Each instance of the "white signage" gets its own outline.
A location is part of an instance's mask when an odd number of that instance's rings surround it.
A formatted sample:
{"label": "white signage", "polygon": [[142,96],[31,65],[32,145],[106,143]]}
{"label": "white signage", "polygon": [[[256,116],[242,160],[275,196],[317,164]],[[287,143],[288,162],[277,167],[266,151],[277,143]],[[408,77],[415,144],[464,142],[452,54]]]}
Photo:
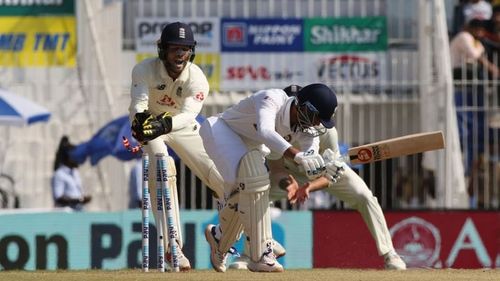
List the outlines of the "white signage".
{"label": "white signage", "polygon": [[203,53],[218,53],[220,50],[220,18],[214,17],[180,18],[161,18],[141,17],[135,19],[135,32],[136,52],[142,52],[157,53],[157,46],[156,42],[160,39],[162,30],[165,25],[169,23],[179,21],[188,24],[191,28],[194,34],[194,38],[197,43],[196,48],[196,52]]}

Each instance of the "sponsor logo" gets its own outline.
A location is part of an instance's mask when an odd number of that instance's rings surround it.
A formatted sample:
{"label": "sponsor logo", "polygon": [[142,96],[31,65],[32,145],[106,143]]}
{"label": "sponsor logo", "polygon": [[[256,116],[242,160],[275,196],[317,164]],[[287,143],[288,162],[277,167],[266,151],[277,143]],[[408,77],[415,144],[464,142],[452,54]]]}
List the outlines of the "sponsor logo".
{"label": "sponsor logo", "polygon": [[164,95],[164,96],[161,100],[157,101],[158,104],[168,106],[175,106],[176,104],[175,100],[170,97],[166,95]]}
{"label": "sponsor logo", "polygon": [[240,66],[230,66],[226,68],[226,72],[225,79],[230,80],[242,80],[246,79],[255,80],[267,81],[274,80],[290,80],[297,79],[303,75],[303,71],[295,71],[286,69],[273,71],[265,66],[249,65],[244,65]]}
{"label": "sponsor logo", "polygon": [[200,102],[202,102],[205,98],[205,96],[203,92],[201,92],[197,93],[194,97],[194,99]]}
{"label": "sponsor logo", "polygon": [[391,234],[396,251],[400,254],[409,267],[434,267],[438,261],[441,249],[441,237],[438,228],[431,223],[423,219],[416,217],[411,217],[399,222],[390,229]]}
{"label": "sponsor logo", "polygon": [[181,27],[180,29],[179,27],[179,37],[184,39],[186,38],[185,35],[185,29]]}
{"label": "sponsor logo", "polygon": [[166,85],[164,84],[161,84],[157,85],[156,89],[161,91],[165,89],[166,87]]}
{"label": "sponsor logo", "polygon": [[316,45],[325,44],[372,44],[377,43],[382,32],[381,32],[380,28],[370,28],[351,25],[352,26],[346,26],[339,24],[335,24],[331,26],[321,25],[312,26],[311,31],[311,43]]}
{"label": "sponsor logo", "polygon": [[[141,38],[154,35],[155,36],[161,33],[165,25],[169,23],[168,21],[141,21],[138,25],[138,37]],[[192,30],[195,36],[198,35],[204,36],[208,36],[212,37],[213,26],[212,22],[206,21],[200,22],[185,22]],[[183,33],[182,38],[185,38],[185,29],[181,28]],[[181,30],[178,31],[181,37]]]}
{"label": "sponsor logo", "polygon": [[371,160],[373,156],[371,150],[367,149],[360,149],[357,154],[357,159],[358,159],[363,162],[367,162]]}
{"label": "sponsor logo", "polygon": [[310,149],[312,150],[309,150],[303,154],[306,156],[314,155],[315,152],[314,149]]}
{"label": "sponsor logo", "polygon": [[340,56],[334,56],[320,61],[318,65],[317,74],[318,78],[322,79],[345,80],[369,79],[380,78],[380,63],[361,56],[342,55]]}
{"label": "sponsor logo", "polygon": [[374,160],[378,160],[382,158],[381,151],[379,146],[372,146],[373,156]]}
{"label": "sponsor logo", "polygon": [[271,46],[276,45],[292,45],[297,37],[301,35],[302,31],[302,28],[300,24],[251,24],[248,29],[248,34],[253,37],[252,41],[253,45],[267,45]]}
{"label": "sponsor logo", "polygon": [[227,46],[234,47],[243,47],[247,45],[247,27],[245,23],[241,22],[232,22],[230,23],[224,23],[222,27],[223,44]]}

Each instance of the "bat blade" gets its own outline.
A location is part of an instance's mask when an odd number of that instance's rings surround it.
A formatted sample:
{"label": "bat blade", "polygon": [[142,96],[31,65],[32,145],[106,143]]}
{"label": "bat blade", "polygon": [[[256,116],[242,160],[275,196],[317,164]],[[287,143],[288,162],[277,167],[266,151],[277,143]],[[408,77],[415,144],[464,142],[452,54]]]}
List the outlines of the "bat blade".
{"label": "bat blade", "polygon": [[430,132],[414,134],[389,139],[352,148],[348,150],[348,156],[351,164],[363,164],[401,156],[410,155],[434,150],[443,149],[445,146],[443,133],[439,130],[434,132]]}

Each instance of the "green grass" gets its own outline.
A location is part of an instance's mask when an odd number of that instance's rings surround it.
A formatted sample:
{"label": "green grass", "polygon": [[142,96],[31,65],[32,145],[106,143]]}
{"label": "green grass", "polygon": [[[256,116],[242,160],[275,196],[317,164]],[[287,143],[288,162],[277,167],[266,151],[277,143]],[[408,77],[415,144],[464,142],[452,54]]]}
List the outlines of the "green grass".
{"label": "green grass", "polygon": [[425,281],[446,280],[451,281],[472,280],[476,281],[489,280],[500,280],[500,269],[457,270],[453,269],[413,269],[399,272],[379,270],[343,269],[316,269],[312,270],[288,270],[283,273],[254,273],[246,271],[229,271],[225,273],[217,273],[211,270],[194,270],[184,273],[160,273],[153,271],[147,273],[143,273],[139,270],[121,270],[117,271],[105,270],[71,271],[6,271],[0,272],[0,280],[19,281],[29,280],[40,281],[69,281],[74,280],[97,281],[126,281],[137,280],[152,281],[156,280],[169,281],[181,280],[185,281],[190,280],[210,281],[223,280],[238,281],[242,280],[291,281],[322,280],[346,280],[350,281],[361,280],[375,280],[391,281],[396,280],[413,281]]}

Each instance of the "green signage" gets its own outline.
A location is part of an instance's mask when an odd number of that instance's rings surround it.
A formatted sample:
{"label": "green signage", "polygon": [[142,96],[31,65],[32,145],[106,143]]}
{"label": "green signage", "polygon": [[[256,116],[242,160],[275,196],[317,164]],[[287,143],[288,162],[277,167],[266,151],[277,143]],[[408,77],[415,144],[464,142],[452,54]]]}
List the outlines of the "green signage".
{"label": "green signage", "polygon": [[386,51],[388,43],[387,24],[385,17],[356,17],[352,18],[313,18],[304,20],[304,29],[305,51],[314,52],[330,52],[363,51]]}
{"label": "green signage", "polygon": [[75,15],[75,0],[46,0],[42,1],[38,0],[0,0],[0,16],[37,16],[70,15]]}

